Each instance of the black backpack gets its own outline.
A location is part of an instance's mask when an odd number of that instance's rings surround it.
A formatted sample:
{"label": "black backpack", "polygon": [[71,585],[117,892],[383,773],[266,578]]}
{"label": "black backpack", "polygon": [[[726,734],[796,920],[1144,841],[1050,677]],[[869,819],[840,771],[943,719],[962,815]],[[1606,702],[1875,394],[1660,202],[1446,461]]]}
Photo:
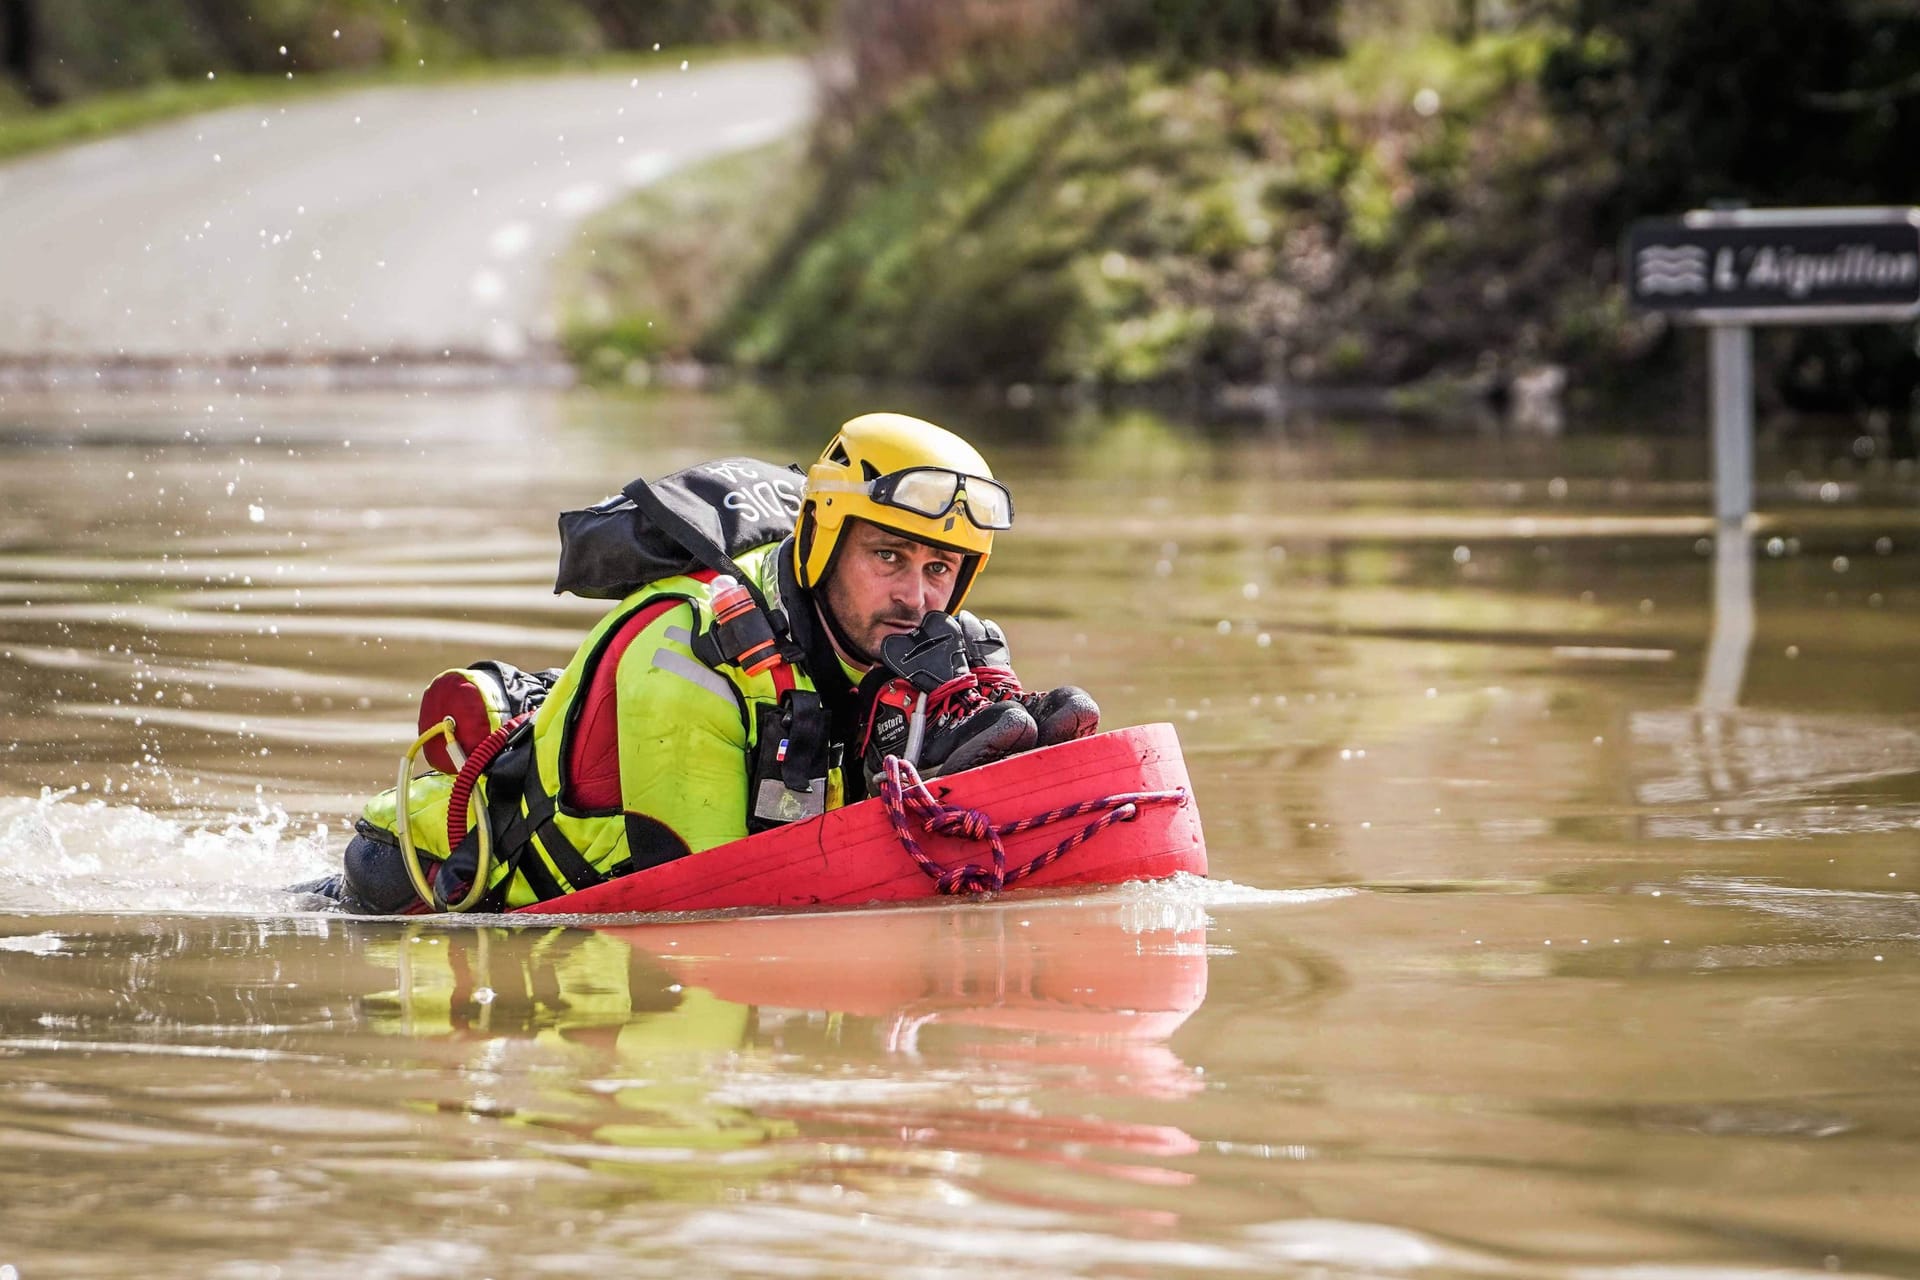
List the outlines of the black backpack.
{"label": "black backpack", "polygon": [[801,507],[805,475],[797,466],[779,466],[749,457],[731,457],[695,465],[652,482],[636,478],[617,495],[587,508],[560,514],[561,552],[555,590],[595,599],[621,599],[651,582],[708,567],[747,580],[731,560],[749,549],[788,537]]}

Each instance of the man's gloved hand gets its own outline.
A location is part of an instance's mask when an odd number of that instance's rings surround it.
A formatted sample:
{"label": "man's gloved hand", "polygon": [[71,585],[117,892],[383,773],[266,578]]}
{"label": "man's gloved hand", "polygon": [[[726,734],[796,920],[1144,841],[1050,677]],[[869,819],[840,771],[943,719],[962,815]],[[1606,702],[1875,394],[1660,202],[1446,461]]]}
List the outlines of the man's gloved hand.
{"label": "man's gloved hand", "polygon": [[1004,632],[997,623],[990,619],[983,619],[964,610],[953,617],[960,628],[968,666],[975,670],[994,669],[1012,673],[1010,650]]}
{"label": "man's gloved hand", "polygon": [[1016,700],[994,700],[969,673],[962,625],[952,617],[936,611],[912,634],[889,637],[882,647],[882,661],[869,672],[860,689],[865,727],[860,756],[871,790],[888,755],[906,756],[913,712],[923,692],[927,696],[926,721],[916,766],[923,777],[935,777],[971,768],[1034,747],[1039,732],[1029,711]]}
{"label": "man's gloved hand", "polygon": [[1025,691],[1011,667],[1010,650],[999,624],[964,611],[954,617],[960,626],[969,663],[980,682],[981,691],[996,701],[1018,701],[1037,724],[1037,746],[1046,747],[1088,736],[1098,731],[1099,709],[1093,698],[1077,686],[1065,685],[1046,691]]}

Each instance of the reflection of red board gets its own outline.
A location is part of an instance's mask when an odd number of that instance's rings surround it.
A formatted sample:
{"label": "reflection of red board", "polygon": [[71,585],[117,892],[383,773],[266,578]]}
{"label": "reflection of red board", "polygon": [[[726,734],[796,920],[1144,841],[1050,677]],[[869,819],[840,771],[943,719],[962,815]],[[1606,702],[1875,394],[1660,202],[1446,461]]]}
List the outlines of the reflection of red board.
{"label": "reflection of red board", "polygon": [[[600,931],[652,956],[677,979],[727,1001],[762,1008],[821,1010],[881,1020],[888,1048],[911,1051],[928,1029],[938,1026],[950,1052],[987,1054],[995,1063],[1032,1062],[1082,1069],[1098,1077],[1096,1088],[1175,1098],[1199,1091],[1202,1080],[1164,1043],[1205,1000],[1209,964],[1201,918],[1131,922],[1125,901],[1052,899],[969,910],[904,909],[710,919],[618,925]],[[990,1049],[966,1048],[965,1031],[1000,1033]],[[1110,1130],[1099,1136],[1104,1146],[1127,1145]],[[1153,1127],[1145,1133],[1185,1135]]]}
{"label": "reflection of red board", "polygon": [[652,955],[684,982],[736,1003],[880,1017],[942,1010],[943,1019],[1066,1035],[1082,1028],[1154,1038],[1178,1026],[1204,999],[1208,973],[1204,928],[1191,924],[1128,928],[1123,907],[1086,902],[1042,901],[1018,908],[958,912],[920,909],[706,919],[616,926],[602,931]]}
{"label": "reflection of red board", "polygon": [[[1028,753],[928,784],[941,803],[983,810],[1001,824],[1059,807],[1121,793],[1188,789],[1187,803],[1143,805],[1134,821],[1116,823],[1012,888],[1114,883],[1207,872],[1200,823],[1173,726],[1157,724],[1115,731]],[[934,883],[904,851],[879,800],[870,800],[519,910],[527,913],[592,914],[860,904],[936,897]],[[1091,814],[1017,834],[1006,840],[1008,868],[1016,868],[1095,819]],[[987,844],[926,834],[911,824],[924,852],[943,866],[991,861]]]}

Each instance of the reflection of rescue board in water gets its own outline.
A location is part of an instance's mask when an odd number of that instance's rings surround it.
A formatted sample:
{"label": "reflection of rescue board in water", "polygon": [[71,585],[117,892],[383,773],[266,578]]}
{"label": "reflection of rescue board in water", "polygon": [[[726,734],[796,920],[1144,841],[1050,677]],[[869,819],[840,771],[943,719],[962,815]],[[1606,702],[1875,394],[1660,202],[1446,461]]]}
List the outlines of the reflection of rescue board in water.
{"label": "reflection of rescue board in water", "polygon": [[[1090,900],[1041,899],[963,911],[913,909],[655,921],[593,929],[522,927],[361,932],[350,939],[382,971],[357,1007],[358,1024],[379,1034],[469,1044],[474,1071],[456,1073],[457,1089],[427,1088],[431,1109],[472,1113],[563,1142],[545,1149],[593,1168],[644,1180],[658,1197],[712,1199],[717,1189],[777,1180],[860,1187],[871,1178],[900,1194],[900,1159],[937,1151],[944,1185],[955,1160],[1001,1157],[1124,1182],[1169,1185],[1193,1176],[1175,1164],[1201,1148],[1184,1130],[1077,1104],[1085,1096],[1179,1099],[1202,1092],[1205,1079],[1168,1041],[1206,999],[1209,963],[1203,910],[1196,905],[1106,897]],[[1060,1184],[1053,1207],[1121,1214],[1103,1182]],[[501,1088],[502,1063],[540,1063],[519,1089]],[[1019,1201],[1028,1197],[1017,1178],[994,1194]],[[537,1058],[513,1049],[515,1040],[539,1045]]]}
{"label": "reflection of rescue board in water", "polygon": [[894,911],[725,919],[618,927],[602,931],[654,955],[679,981],[723,999],[765,1009],[818,1010],[879,1021],[880,1046],[890,1053],[945,1052],[982,1036],[992,1039],[991,1059],[1083,1067],[1126,1092],[1171,1097],[1199,1092],[1200,1080],[1165,1044],[1206,998],[1208,967],[1203,915],[1191,908],[1129,926],[1127,906],[1040,902],[1016,917],[1007,909],[967,912]]}
{"label": "reflection of rescue board in water", "polygon": [[[884,795],[517,910],[521,913],[604,914],[893,902],[1010,888],[1109,884],[1207,872],[1204,844],[1178,740],[1171,725],[1158,724],[1115,731],[1031,752],[923,784],[906,768],[890,773]],[[425,899],[433,895],[407,841],[407,857]],[[450,809],[449,826],[464,832],[467,815]]]}

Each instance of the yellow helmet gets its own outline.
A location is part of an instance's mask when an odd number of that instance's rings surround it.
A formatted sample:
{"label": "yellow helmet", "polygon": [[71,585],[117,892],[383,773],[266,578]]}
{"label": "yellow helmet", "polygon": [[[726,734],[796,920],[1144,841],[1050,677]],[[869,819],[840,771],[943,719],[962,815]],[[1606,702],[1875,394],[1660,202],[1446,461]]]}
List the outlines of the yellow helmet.
{"label": "yellow helmet", "polygon": [[843,538],[848,518],[857,518],[932,546],[961,553],[965,558],[947,611],[957,611],[991,551],[994,531],[1012,525],[1012,500],[977,450],[960,437],[930,422],[900,414],[873,412],[847,421],[808,472],[806,488],[796,527],[795,566],[800,585],[812,589],[825,581]]}

